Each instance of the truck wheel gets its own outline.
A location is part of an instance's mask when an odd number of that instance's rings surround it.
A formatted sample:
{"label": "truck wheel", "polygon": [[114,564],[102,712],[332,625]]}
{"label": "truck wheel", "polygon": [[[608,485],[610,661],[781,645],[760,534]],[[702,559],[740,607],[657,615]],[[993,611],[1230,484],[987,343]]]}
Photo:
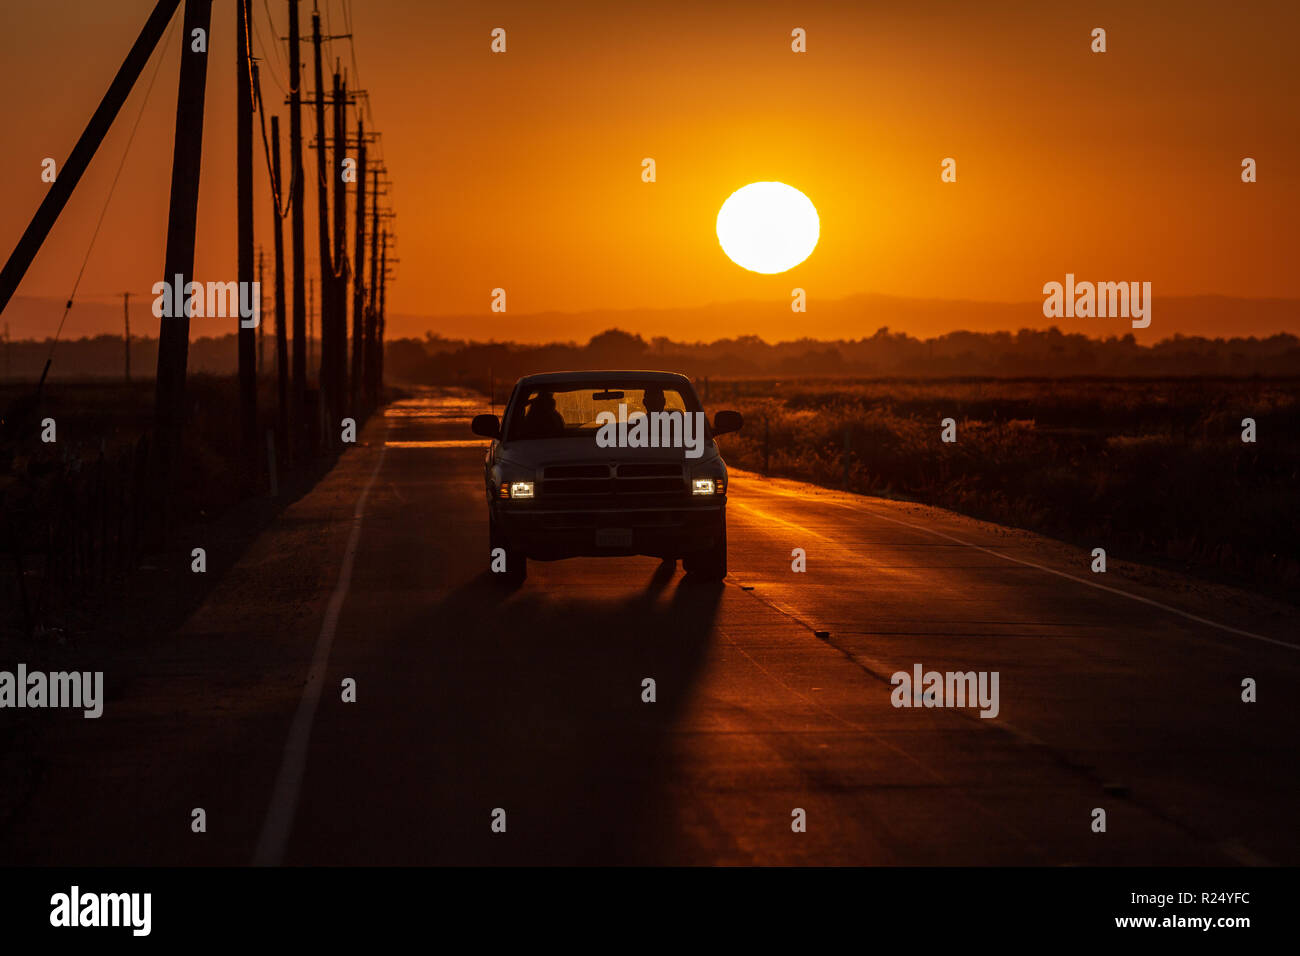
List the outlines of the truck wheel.
{"label": "truck wheel", "polygon": [[507,538],[498,530],[495,520],[489,519],[489,552],[490,562],[495,562],[494,552],[498,549],[504,550],[505,570],[493,573],[493,577],[508,585],[518,585],[527,577],[527,558],[523,553],[511,547]]}
{"label": "truck wheel", "polygon": [[684,570],[702,580],[719,581],[725,578],[727,573],[727,548],[726,525],[724,520],[721,525],[713,546],[707,550],[685,556],[682,561]]}

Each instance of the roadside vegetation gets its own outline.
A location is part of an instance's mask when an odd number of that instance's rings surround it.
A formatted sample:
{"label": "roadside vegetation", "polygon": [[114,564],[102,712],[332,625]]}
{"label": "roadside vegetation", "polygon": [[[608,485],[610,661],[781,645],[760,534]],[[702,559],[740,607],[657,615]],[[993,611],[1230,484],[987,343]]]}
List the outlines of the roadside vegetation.
{"label": "roadside vegetation", "polygon": [[[238,414],[238,383],[233,377],[193,374],[187,384],[187,408],[174,470],[164,483],[154,439],[154,382],[56,381],[47,383],[38,401],[33,383],[0,385],[0,647],[6,637],[68,627],[90,628],[101,614],[102,600],[121,594],[124,583],[143,563],[188,572],[194,540],[212,540],[211,528],[234,532],[234,513],[242,508],[252,530],[313,485],[330,467],[341,450],[314,421],[296,453],[276,431],[277,388],[269,376],[259,380],[259,440],[252,449],[243,449]],[[212,548],[206,557],[213,572],[236,555]],[[176,573],[172,580],[208,580],[208,576]]]}
{"label": "roadside vegetation", "polygon": [[[729,465],[848,490],[929,503],[987,520],[1041,532],[1089,548],[1102,545],[1110,556],[1151,562],[1294,599],[1300,579],[1300,493],[1300,380],[1164,378],[1156,379],[976,380],[714,380],[709,383],[708,411],[732,407],[745,415],[745,429],[720,440]],[[941,442],[941,421],[949,417],[956,421],[956,443]],[[1242,442],[1243,418],[1256,420],[1257,442]]]}

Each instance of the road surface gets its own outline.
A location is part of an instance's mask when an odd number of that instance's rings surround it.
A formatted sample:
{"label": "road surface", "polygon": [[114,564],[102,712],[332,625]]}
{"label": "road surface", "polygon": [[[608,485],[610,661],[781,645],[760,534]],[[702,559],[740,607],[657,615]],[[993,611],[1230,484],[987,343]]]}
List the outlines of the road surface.
{"label": "road surface", "polygon": [[[481,444],[467,430],[475,399],[432,393],[397,404],[368,422],[358,447],[260,536],[176,635],[100,650],[110,693],[102,719],[51,719],[30,732],[40,763],[26,800],[6,823],[0,858],[10,862],[295,864],[554,863],[809,864],[1256,864],[1300,862],[1295,812],[1300,650],[1288,612],[1260,599],[1115,562],[1095,576],[1087,552],[934,509],[733,472],[729,507],[730,575],[722,585],[699,584],[646,558],[533,562],[522,588],[504,591],[488,572]],[[970,708],[893,707],[891,674],[922,670],[999,672],[999,714],[989,719]],[[1257,681],[1259,702],[1241,702],[1242,679]],[[794,548],[806,551],[806,573],[791,570]],[[655,680],[656,702],[642,702],[643,679]],[[1106,832],[1094,832],[1094,810],[1106,811]],[[504,810],[505,833],[492,831],[494,810]],[[346,679],[355,681],[355,703],[342,700]],[[802,809],[807,831],[791,828]]]}

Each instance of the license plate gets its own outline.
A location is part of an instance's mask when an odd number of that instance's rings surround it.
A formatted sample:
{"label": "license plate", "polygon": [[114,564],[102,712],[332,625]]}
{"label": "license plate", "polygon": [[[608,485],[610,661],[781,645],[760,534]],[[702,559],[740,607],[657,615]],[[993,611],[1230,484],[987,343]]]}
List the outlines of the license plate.
{"label": "license plate", "polygon": [[632,530],[619,528],[596,529],[596,547],[627,548],[632,547]]}

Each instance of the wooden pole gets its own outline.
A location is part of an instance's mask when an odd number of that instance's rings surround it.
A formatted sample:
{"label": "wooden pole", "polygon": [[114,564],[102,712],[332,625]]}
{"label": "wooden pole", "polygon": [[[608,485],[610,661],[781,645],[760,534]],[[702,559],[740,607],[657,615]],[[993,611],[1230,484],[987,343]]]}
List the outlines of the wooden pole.
{"label": "wooden pole", "polygon": [[346,250],[346,185],[342,175],[346,152],[346,86],[336,69],[333,75],[333,170],[332,174],[333,198],[333,224],[334,248],[333,259],[336,274],[332,275],[331,291],[333,338],[332,357],[332,373],[334,425],[347,405],[348,353],[347,300],[348,270]]}
{"label": "wooden pole", "polygon": [[287,449],[293,447],[287,443],[289,437],[288,356],[285,305],[286,299],[285,286],[283,220],[280,204],[285,200],[281,173],[281,158],[279,116],[272,116],[272,137],[273,177],[272,200],[276,205],[273,216],[275,287],[276,349],[278,396],[278,423],[280,439]]}
{"label": "wooden pole", "polygon": [[387,280],[386,263],[387,229],[382,232],[381,240],[379,304],[377,334],[377,387],[382,393],[384,354],[384,339],[386,324],[386,284]]}
{"label": "wooden pole", "polygon": [[368,361],[366,372],[368,397],[371,404],[376,405],[378,400],[377,297],[379,283],[378,272],[378,255],[380,242],[378,222],[378,171],[377,167],[374,171],[374,179],[371,202],[370,267],[369,299],[366,317],[366,348]]}
{"label": "wooden pole", "polygon": [[264,373],[264,331],[266,311],[265,306],[264,256],[262,246],[258,244],[257,252],[258,310],[259,322],[256,328],[257,342],[256,374],[259,380]]}
{"label": "wooden pole", "polygon": [[289,12],[290,116],[290,203],[292,207],[293,303],[292,327],[293,331],[293,400],[295,431],[302,439],[306,426],[306,371],[308,364],[309,337],[307,327],[304,206],[305,182],[302,146],[302,132],[300,40],[298,13],[298,0],[288,0]]}
{"label": "wooden pole", "polygon": [[[179,5],[180,0],[159,0],[80,137],[62,166],[33,217],[0,273],[0,313],[4,310],[103,140]],[[189,38],[187,33],[185,40],[188,50]]]}
{"label": "wooden pole", "polygon": [[[236,102],[237,262],[240,302],[246,289],[251,291],[255,279],[254,260],[253,181],[253,106],[248,13],[248,0],[236,0]],[[257,328],[245,325],[240,307],[237,327],[240,422],[245,457],[251,474],[254,448],[257,442],[257,401],[256,368]]]}
{"label": "wooden pole", "polygon": [[123,292],[124,306],[124,348],[125,380],[128,384],[131,380],[130,355],[131,340],[130,336],[129,313],[129,304],[130,292]]}
{"label": "wooden pole", "polygon": [[318,222],[318,247],[321,282],[320,337],[321,348],[320,355],[319,384],[322,402],[331,402],[333,398],[330,374],[333,367],[331,282],[333,271],[330,243],[330,212],[328,194],[329,173],[326,152],[325,97],[321,58],[320,16],[318,11],[312,11],[315,93],[314,101],[316,124]]}
{"label": "wooden pole", "polygon": [[155,413],[164,470],[170,467],[179,443],[179,432],[186,413],[186,379],[189,333],[188,299],[184,294],[185,285],[192,280],[201,161],[207,62],[207,38],[210,31],[211,0],[185,0],[182,46],[164,273],[165,281],[173,285],[172,315],[160,319]]}
{"label": "wooden pole", "polygon": [[359,403],[364,398],[362,391],[366,346],[364,322],[365,293],[364,282],[365,269],[366,167],[367,162],[363,120],[358,115],[357,130],[358,153],[357,162],[357,184],[355,214],[352,321],[352,358],[350,382],[350,406],[355,416]]}

